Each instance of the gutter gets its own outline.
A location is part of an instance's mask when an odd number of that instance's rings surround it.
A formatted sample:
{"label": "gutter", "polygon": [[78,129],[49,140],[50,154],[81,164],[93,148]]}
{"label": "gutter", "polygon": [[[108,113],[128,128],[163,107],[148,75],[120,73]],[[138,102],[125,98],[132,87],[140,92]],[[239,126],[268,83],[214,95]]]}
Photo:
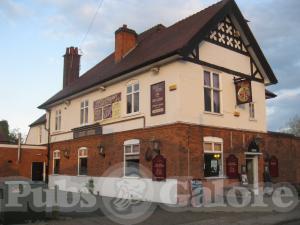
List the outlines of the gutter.
{"label": "gutter", "polygon": [[78,92],[74,94],[67,95],[64,97],[54,102],[47,104],[43,104],[38,107],[40,109],[48,109],[54,106],[73,99],[100,89],[104,86],[105,87],[129,78],[146,71],[152,68],[152,67],[159,66],[175,61],[183,57],[178,54],[178,50],[167,55],[163,56],[158,59],[153,60],[149,62],[142,64],[126,71],[118,74],[116,74],[109,79],[99,83],[97,83]]}

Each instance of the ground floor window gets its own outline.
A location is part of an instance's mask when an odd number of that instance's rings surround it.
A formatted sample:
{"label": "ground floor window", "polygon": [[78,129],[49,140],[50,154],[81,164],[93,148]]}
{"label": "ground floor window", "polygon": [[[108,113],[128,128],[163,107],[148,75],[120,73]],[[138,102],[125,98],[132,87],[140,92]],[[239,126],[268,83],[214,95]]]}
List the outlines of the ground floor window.
{"label": "ground floor window", "polygon": [[88,152],[87,148],[80,148],[78,151],[78,175],[87,175],[88,173]]}
{"label": "ground floor window", "polygon": [[124,176],[129,177],[138,177],[140,176],[139,169],[140,148],[140,141],[136,139],[132,139],[124,142]]}
{"label": "ground floor window", "polygon": [[53,153],[53,174],[59,174],[60,170],[60,152],[59,150],[55,150]]}
{"label": "ground floor window", "polygon": [[223,175],[223,141],[221,138],[213,137],[205,137],[204,140],[204,176],[207,177],[219,177]]}

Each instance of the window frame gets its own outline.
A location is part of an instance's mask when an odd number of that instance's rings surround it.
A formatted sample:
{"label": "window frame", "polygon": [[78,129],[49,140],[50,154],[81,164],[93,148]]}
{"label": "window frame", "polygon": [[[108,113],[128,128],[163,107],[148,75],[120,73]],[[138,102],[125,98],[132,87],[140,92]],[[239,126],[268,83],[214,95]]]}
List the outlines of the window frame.
{"label": "window frame", "polygon": [[[223,147],[224,147],[223,143],[223,139],[218,137],[204,137],[203,140],[203,155],[204,163],[203,167],[204,171],[204,178],[207,179],[213,179],[224,178],[224,151]],[[217,176],[205,176],[205,154],[219,154],[221,155],[220,159],[221,161],[221,165],[219,169],[219,175]],[[205,150],[205,144],[212,144],[212,150]],[[214,149],[216,144],[220,144],[221,146],[221,150],[219,151]]]}
{"label": "window frame", "polygon": [[[78,176],[87,176],[88,174],[88,148],[86,147],[82,147],[78,149],[78,165],[77,172]],[[86,174],[82,174],[80,173],[81,171],[81,159],[83,159],[83,158],[87,159],[87,163]],[[85,153],[81,155],[81,152],[83,152]]]}
{"label": "window frame", "polygon": [[[138,156],[138,160],[140,165],[140,147],[140,140],[136,139],[132,139],[124,142],[123,147],[123,165],[124,163],[123,170],[123,177],[128,178],[139,178],[139,176],[126,176],[126,156]],[[133,152],[133,147],[135,146],[138,145],[139,147],[139,152]],[[131,152],[130,153],[126,153],[126,147],[127,147],[130,146],[131,150]]]}
{"label": "window frame", "polygon": [[83,126],[88,124],[89,122],[88,123],[89,115],[89,100],[86,99],[86,100],[81,101],[80,104],[80,125]]}
{"label": "window frame", "polygon": [[60,131],[61,129],[62,114],[61,109],[59,109],[55,111],[55,131]]}
{"label": "window frame", "polygon": [[249,119],[253,121],[256,120],[255,106],[255,102],[250,102],[249,105]]}
{"label": "window frame", "polygon": [[57,160],[59,160],[59,164],[60,164],[61,156],[60,158],[61,154],[61,151],[60,150],[57,150],[53,151],[53,175],[59,175],[60,170],[60,166],[59,165],[59,169],[58,173],[56,173],[55,166],[56,165],[55,162]]}
{"label": "window frame", "polygon": [[[135,82],[131,82],[126,85],[126,111],[125,109],[126,115],[130,115],[137,114],[140,112],[140,82],[138,81],[133,81]],[[134,108],[135,102],[134,94],[138,94],[138,110],[136,111],[134,111],[135,107]],[[128,111],[128,96],[131,96],[131,111],[129,114]],[[136,91],[134,90],[134,86],[137,85],[138,85],[138,90]],[[128,88],[131,87],[131,91],[129,92],[128,93]]]}
{"label": "window frame", "polygon": [[[203,90],[204,108],[204,112],[207,113],[220,115],[223,113],[222,100],[222,86],[221,77],[219,72],[215,72],[207,70],[203,70]],[[208,89],[210,90],[210,107],[211,111],[206,110],[205,104],[206,106],[205,90]],[[219,112],[215,112],[214,101],[214,93],[216,90],[219,94]],[[210,84],[209,86],[205,84],[205,73],[208,73],[209,75],[210,80]],[[216,76],[217,74],[219,87],[218,88],[214,87],[214,80],[213,78],[215,74]]]}

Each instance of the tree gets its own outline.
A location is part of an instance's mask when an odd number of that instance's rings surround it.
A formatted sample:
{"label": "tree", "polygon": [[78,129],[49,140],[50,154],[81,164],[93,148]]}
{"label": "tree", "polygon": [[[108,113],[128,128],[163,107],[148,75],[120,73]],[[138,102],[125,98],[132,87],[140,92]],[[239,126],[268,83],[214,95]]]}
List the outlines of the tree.
{"label": "tree", "polygon": [[9,125],[7,121],[6,120],[2,120],[1,122],[0,120],[0,133],[5,140],[8,140],[6,141],[13,144],[17,144],[18,142],[18,135],[19,131],[18,129],[14,129],[10,131],[9,129]]}
{"label": "tree", "polygon": [[290,120],[288,123],[288,128],[287,132],[296,136],[300,137],[300,116],[296,115],[298,116],[296,116],[291,119]]}

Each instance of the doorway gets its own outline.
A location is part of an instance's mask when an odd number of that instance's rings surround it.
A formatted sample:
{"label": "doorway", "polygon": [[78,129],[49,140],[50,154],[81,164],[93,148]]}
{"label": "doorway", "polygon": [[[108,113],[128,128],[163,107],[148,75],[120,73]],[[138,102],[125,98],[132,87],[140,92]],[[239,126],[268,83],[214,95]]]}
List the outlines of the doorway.
{"label": "doorway", "polygon": [[32,162],[32,181],[43,181],[44,179],[44,163],[42,162]]}
{"label": "doorway", "polygon": [[254,155],[249,156],[248,154],[246,157],[246,171],[249,185],[252,187],[255,194],[258,194],[258,160],[258,156]]}

